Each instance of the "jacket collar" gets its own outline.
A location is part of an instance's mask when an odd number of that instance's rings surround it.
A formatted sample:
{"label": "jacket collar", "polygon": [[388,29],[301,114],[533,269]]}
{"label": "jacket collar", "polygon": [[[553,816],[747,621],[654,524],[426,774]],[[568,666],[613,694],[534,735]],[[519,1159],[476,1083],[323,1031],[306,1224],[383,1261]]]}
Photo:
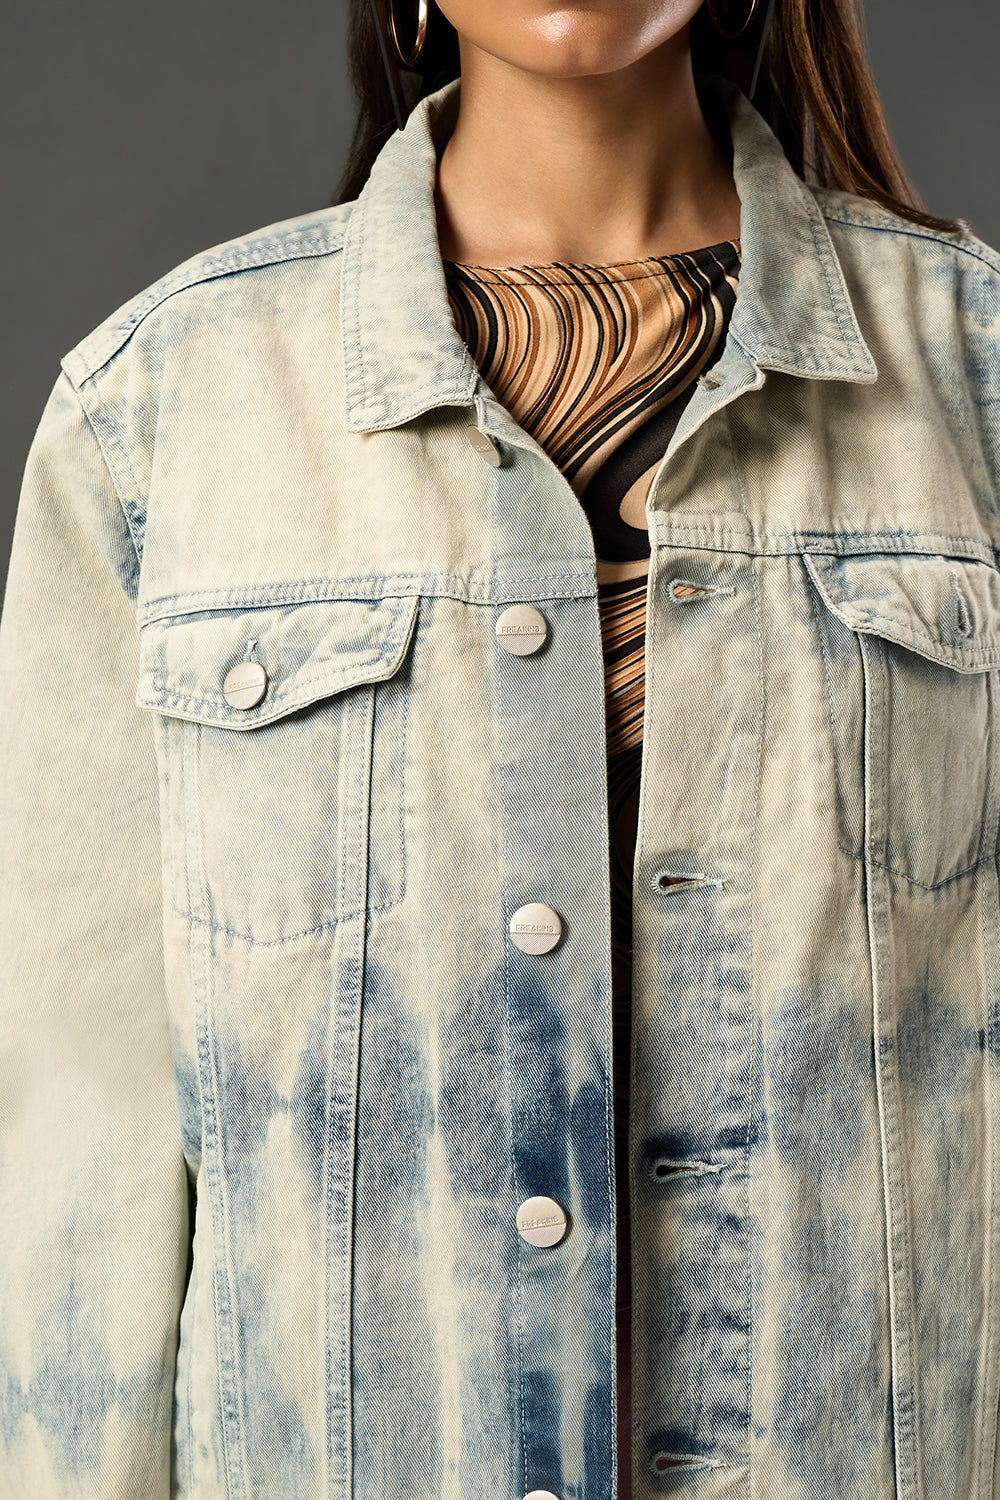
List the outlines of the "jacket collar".
{"label": "jacket collar", "polygon": [[[434,194],[438,146],[449,136],[457,118],[461,79],[457,78],[417,102],[402,131],[395,131],[381,150],[347,220],[342,263],[341,318],[346,394],[346,426],[349,431],[374,431],[396,426],[436,406],[472,404],[481,375],[453,322],[438,242]],[[729,336],[757,366],[814,379],[828,378],[869,383],[877,376],[874,361],[860,331],[828,229],[814,197],[792,169],[775,134],[743,94],[724,78],[702,80],[728,113],[735,183],[741,202],[742,260],[738,294]]]}

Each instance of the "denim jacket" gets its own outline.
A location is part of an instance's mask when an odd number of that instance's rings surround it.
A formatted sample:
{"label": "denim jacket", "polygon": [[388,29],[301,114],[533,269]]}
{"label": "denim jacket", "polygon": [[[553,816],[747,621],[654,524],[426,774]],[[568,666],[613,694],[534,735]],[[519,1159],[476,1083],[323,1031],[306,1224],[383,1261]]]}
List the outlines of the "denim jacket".
{"label": "denim jacket", "polygon": [[[552,459],[507,413],[479,374],[450,317],[434,218],[435,151],[455,121],[459,80],[426,97],[385,145],[359,198],[254,231],[192,258],[121,307],[65,355],[27,461],[1,623],[0,1495],[30,1500],[614,1500],[629,1465],[636,1500],[997,1500],[1000,1351],[1000,257],[974,237],[925,230],[849,193],[805,187],[757,110],[722,83],[742,212],[740,291],[723,352],[687,405],[650,488],[644,745],[634,883],[630,1182],[615,1183],[612,1155],[608,809],[603,660],[592,538],[583,508]],[[615,1219],[628,1189],[633,1243],[633,1448],[615,1445]]]}

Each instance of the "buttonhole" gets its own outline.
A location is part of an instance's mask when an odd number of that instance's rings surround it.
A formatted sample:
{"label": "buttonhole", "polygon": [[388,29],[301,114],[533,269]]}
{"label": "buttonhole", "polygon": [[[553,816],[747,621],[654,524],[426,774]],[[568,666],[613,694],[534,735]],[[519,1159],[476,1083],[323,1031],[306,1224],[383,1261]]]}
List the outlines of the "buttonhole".
{"label": "buttonhole", "polygon": [[958,584],[958,574],[952,569],[952,588],[942,605],[942,637],[952,645],[960,645],[976,633],[976,624],[969,602]]}
{"label": "buttonhole", "polygon": [[675,1176],[698,1176],[710,1173],[718,1173],[725,1169],[723,1163],[712,1163],[699,1160],[689,1161],[679,1161],[668,1159],[659,1159],[653,1164],[652,1175],[657,1179],[663,1179]]}
{"label": "buttonhole", "polygon": [[672,893],[683,890],[706,886],[721,887],[724,883],[724,877],[710,878],[702,872],[687,872],[675,873],[667,871],[661,871],[654,877],[653,888],[659,890],[666,890]]}
{"label": "buttonhole", "polygon": [[686,578],[676,577],[667,581],[666,590],[669,598],[678,603],[694,602],[702,598],[714,596],[732,595],[735,591],[732,586],[716,585]]}
{"label": "buttonhole", "polygon": [[974,634],[974,624],[967,601],[959,586],[957,573],[952,569],[951,576],[953,593],[947,597],[950,608],[947,621],[954,633],[966,638]]}
{"label": "buttonhole", "polygon": [[661,1472],[671,1468],[682,1469],[702,1469],[719,1467],[720,1461],[696,1455],[678,1456],[658,1451],[653,1457],[651,1467],[654,1472]]}

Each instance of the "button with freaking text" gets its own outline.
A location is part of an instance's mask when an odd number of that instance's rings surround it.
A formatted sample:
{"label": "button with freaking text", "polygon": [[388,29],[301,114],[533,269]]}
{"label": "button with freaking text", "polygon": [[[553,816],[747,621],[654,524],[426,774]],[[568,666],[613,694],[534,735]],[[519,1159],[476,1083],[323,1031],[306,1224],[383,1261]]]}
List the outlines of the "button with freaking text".
{"label": "button with freaking text", "polygon": [[525,655],[537,652],[545,642],[547,634],[547,623],[544,615],[534,606],[527,604],[516,604],[505,608],[496,618],[496,634],[498,642],[504,649],[513,654]]}
{"label": "button with freaking text", "polygon": [[532,1196],[519,1206],[516,1217],[518,1231],[524,1240],[536,1246],[550,1246],[562,1239],[566,1232],[568,1222],[566,1213],[556,1201],[546,1196]]}
{"label": "button with freaking text", "polygon": [[490,437],[474,426],[470,426],[468,430],[469,440],[477,452],[489,463],[494,466],[498,466],[501,462],[501,455],[496,445]]}
{"label": "button with freaking text", "polygon": [[530,903],[516,910],[510,918],[509,931],[512,942],[520,951],[531,954],[546,953],[556,946],[561,936],[562,926],[560,917],[553,909],[542,903]]}

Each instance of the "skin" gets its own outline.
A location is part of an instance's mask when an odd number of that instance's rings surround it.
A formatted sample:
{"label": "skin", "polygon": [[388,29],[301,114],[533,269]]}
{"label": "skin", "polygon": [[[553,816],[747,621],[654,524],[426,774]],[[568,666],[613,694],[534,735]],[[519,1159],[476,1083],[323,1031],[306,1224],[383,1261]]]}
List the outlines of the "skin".
{"label": "skin", "polygon": [[495,267],[560,261],[605,264],[682,252],[739,236],[740,204],[729,164],[708,130],[698,103],[691,66],[689,23],[701,0],[432,0],[459,33],[462,84],[458,123],[439,156],[435,198],[442,258]]}

